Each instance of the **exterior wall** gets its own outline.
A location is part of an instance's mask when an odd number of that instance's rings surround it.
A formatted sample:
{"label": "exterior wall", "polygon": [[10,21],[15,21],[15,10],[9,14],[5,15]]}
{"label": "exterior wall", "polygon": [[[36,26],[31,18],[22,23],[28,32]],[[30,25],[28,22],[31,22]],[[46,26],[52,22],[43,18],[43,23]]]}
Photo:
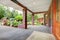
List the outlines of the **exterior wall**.
{"label": "exterior wall", "polygon": [[[57,14],[60,14],[60,8],[58,12],[57,8],[57,4],[56,6],[57,0],[53,0],[52,10],[53,12],[53,33],[56,37],[57,40],[60,40],[60,24],[59,20],[58,22],[59,18],[57,18]],[[58,17],[60,17],[59,15]],[[59,5],[59,4],[58,3],[58,5]],[[59,1],[60,1],[60,0],[59,0]]]}
{"label": "exterior wall", "polygon": [[55,1],[57,2],[57,8],[56,19],[56,35],[58,39],[59,40],[60,40],[60,0]]}

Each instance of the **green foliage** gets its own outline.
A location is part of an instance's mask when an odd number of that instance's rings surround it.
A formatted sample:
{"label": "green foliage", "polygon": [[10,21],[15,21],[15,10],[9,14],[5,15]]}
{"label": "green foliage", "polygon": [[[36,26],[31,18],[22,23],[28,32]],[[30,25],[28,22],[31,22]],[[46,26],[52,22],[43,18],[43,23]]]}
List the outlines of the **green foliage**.
{"label": "green foliage", "polygon": [[18,11],[14,10],[10,13],[12,13],[13,18],[17,16],[18,14],[19,16]]}
{"label": "green foliage", "polygon": [[4,16],[8,18],[12,18],[13,16],[13,15],[8,8],[6,11],[5,9],[5,13]]}
{"label": "green foliage", "polygon": [[19,20],[18,25],[22,24],[22,21],[20,21]]}
{"label": "green foliage", "polygon": [[0,5],[0,19],[4,17],[8,18],[6,24],[6,25],[10,26],[11,25],[17,27],[15,26],[19,26],[17,25],[22,23],[23,17],[21,13],[20,15],[18,11],[13,9],[14,10],[10,10],[10,8],[8,7],[6,7],[2,5]]}
{"label": "green foliage", "polygon": [[37,20],[38,19],[38,15],[34,15],[34,20]]}
{"label": "green foliage", "polygon": [[[32,14],[28,13],[27,16],[27,20],[30,22],[32,19]],[[38,16],[36,15],[34,15],[34,20],[38,19]]]}
{"label": "green foliage", "polygon": [[12,25],[15,27],[19,26],[18,25],[18,23],[15,19],[15,21],[13,21]]}
{"label": "green foliage", "polygon": [[20,21],[24,20],[23,19],[22,15],[17,15],[15,18],[15,20]]}
{"label": "green foliage", "polygon": [[5,10],[3,6],[1,4],[0,6],[0,19],[4,17]]}
{"label": "green foliage", "polygon": [[[12,24],[14,26],[18,26],[18,24],[21,24],[23,19],[23,18],[22,14],[18,14],[20,13],[16,10],[12,10],[12,11],[8,8],[10,7],[6,7],[2,5],[0,5],[0,19],[4,17],[8,18],[8,20],[6,24],[7,25],[11,25]],[[32,24],[32,14],[28,13],[27,16],[27,18],[28,24]],[[40,24],[37,19],[38,19],[38,16],[40,19],[41,15],[37,14],[39,15],[34,15],[34,20],[35,24],[39,24],[40,26],[41,22]]]}
{"label": "green foliage", "polygon": [[[28,13],[27,16],[27,18],[28,24],[32,24],[32,14]],[[35,22],[38,18],[38,16],[36,15],[34,15],[34,20]]]}
{"label": "green foliage", "polygon": [[32,14],[28,13],[27,16],[27,20],[29,23],[32,19]]}

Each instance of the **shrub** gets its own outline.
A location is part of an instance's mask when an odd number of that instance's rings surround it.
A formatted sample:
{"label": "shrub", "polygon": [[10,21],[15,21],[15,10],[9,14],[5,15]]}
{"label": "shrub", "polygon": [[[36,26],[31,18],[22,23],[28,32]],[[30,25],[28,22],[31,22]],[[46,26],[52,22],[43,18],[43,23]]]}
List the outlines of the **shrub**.
{"label": "shrub", "polygon": [[22,15],[19,15],[15,17],[15,20],[20,21],[24,20],[23,19]]}
{"label": "shrub", "polygon": [[15,19],[15,21],[13,21],[12,25],[15,27],[19,26],[18,25],[18,23]]}

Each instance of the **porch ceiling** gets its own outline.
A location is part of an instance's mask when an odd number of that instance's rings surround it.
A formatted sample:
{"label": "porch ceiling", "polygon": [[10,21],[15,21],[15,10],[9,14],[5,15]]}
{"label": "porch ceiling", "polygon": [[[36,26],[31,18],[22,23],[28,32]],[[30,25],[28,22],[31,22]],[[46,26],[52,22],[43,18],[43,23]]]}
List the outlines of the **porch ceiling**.
{"label": "porch ceiling", "polygon": [[4,5],[8,7],[12,7],[12,8],[22,11],[22,7],[19,6],[10,0],[0,0],[0,4]]}
{"label": "porch ceiling", "polygon": [[[33,12],[39,12],[48,11],[50,5],[52,1],[53,0],[17,0],[17,1],[26,7]],[[13,7],[15,9],[22,10],[22,7],[21,7],[10,0],[0,0],[0,4],[7,5],[5,6]]]}
{"label": "porch ceiling", "polygon": [[32,11],[35,12],[48,11],[50,5],[52,1],[53,0],[17,0],[17,1]]}

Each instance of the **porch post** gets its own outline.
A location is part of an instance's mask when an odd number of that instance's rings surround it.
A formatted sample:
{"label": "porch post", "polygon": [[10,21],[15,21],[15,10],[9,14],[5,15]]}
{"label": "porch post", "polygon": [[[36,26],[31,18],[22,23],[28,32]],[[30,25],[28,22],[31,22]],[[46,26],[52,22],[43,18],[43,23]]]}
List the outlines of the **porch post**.
{"label": "porch post", "polygon": [[27,9],[25,7],[23,10],[23,24],[25,29],[27,29]]}
{"label": "porch post", "polygon": [[44,25],[46,25],[46,12],[44,15]]}
{"label": "porch post", "polygon": [[34,14],[32,12],[32,25],[34,25]]}

